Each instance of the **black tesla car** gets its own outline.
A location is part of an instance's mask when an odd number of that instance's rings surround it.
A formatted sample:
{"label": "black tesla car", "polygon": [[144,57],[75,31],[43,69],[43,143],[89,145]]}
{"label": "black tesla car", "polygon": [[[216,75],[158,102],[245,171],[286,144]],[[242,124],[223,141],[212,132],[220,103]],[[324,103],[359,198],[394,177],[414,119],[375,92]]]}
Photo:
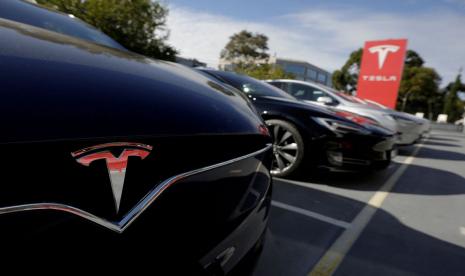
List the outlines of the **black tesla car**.
{"label": "black tesla car", "polygon": [[239,271],[247,266],[260,249],[266,227],[270,205],[271,183],[270,170],[272,149],[271,138],[262,120],[250,107],[241,95],[183,66],[149,59],[138,55],[109,48],[21,23],[0,19],[0,113],[2,120],[0,136],[0,214],[2,258],[2,269],[19,262],[26,265],[39,260],[41,265],[30,269],[49,271],[67,265],[63,273],[80,268],[90,269],[96,264],[107,272],[121,269],[142,270],[159,275],[175,275],[179,273],[217,275]]}
{"label": "black tesla car", "polygon": [[310,167],[322,167],[334,170],[362,170],[368,168],[384,168],[389,165],[395,140],[394,133],[378,125],[373,121],[348,112],[335,111],[311,104],[303,103],[281,90],[264,82],[242,75],[231,72],[220,71],[211,69],[197,69],[200,71],[239,90],[248,96],[265,121],[274,139],[273,148],[274,159],[271,173],[277,176],[287,176],[298,169],[304,161],[308,161]]}

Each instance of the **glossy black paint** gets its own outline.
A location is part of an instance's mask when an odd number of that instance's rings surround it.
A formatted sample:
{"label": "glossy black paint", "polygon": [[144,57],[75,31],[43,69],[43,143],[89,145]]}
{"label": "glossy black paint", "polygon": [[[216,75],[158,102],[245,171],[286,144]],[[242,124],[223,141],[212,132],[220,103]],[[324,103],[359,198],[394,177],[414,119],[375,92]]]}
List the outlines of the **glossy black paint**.
{"label": "glossy black paint", "polygon": [[[178,174],[230,160],[266,148],[272,140],[264,130],[263,122],[243,96],[181,65],[153,60],[126,52],[111,49],[27,25],[0,19],[0,110],[2,129],[0,136],[1,167],[0,204],[0,244],[13,260],[19,257],[24,261],[46,260],[90,268],[91,264],[111,271],[124,268],[150,267],[154,273],[164,274],[188,270],[190,274],[207,273],[209,265],[228,273],[258,243],[266,227],[271,198],[270,155],[269,151],[184,179],[166,190],[136,221],[120,234],[70,213],[53,210],[27,211],[3,214],[1,208],[34,203],[56,203],[75,207],[107,220],[118,221],[152,189],[162,181]],[[88,168],[76,162],[70,153],[88,147],[109,142],[135,142],[154,146],[146,159],[129,157],[120,211],[116,213],[105,160],[94,161]],[[217,267],[215,258],[228,247],[234,247],[236,251],[224,266]],[[8,264],[9,257],[2,260]],[[109,258],[111,263],[102,260]]]}
{"label": "glossy black paint", "polygon": [[3,87],[0,108],[4,114],[15,114],[15,120],[7,120],[3,126],[3,135],[0,142],[9,142],[84,138],[95,137],[112,137],[132,135],[178,135],[240,133],[257,133],[260,121],[241,97],[182,65],[149,59],[142,56],[105,48],[96,45],[29,26],[0,20],[0,34],[3,39],[1,52],[2,56],[1,83]]}
{"label": "glossy black paint", "polygon": [[[312,104],[306,103],[299,101],[283,91],[266,83],[262,82],[256,85],[262,85],[264,90],[270,90],[270,93],[275,94],[273,97],[261,95],[260,93],[245,93],[242,91],[244,83],[255,81],[246,76],[239,75],[235,73],[215,70],[211,69],[198,69],[199,71],[209,75],[210,77],[234,87],[248,96],[250,100],[264,119],[280,119],[288,121],[297,126],[304,138],[308,158],[307,159],[311,166],[324,167],[333,169],[354,170],[359,170],[372,166],[376,166],[378,162],[389,162],[390,158],[390,153],[394,146],[395,138],[393,133],[381,127],[374,125],[366,125],[360,126],[369,132],[367,134],[349,133],[342,135],[337,135],[315,122],[314,118],[327,118],[349,123],[353,125],[353,122],[345,118],[338,115],[329,109]],[[341,152],[345,159],[343,165],[337,165],[330,163],[327,156],[329,151]]]}
{"label": "glossy black paint", "polygon": [[118,49],[125,50],[125,48],[111,38],[101,32],[88,24],[71,15],[51,10],[47,8],[22,0],[2,0],[0,3],[0,18],[2,18],[46,29],[52,31],[79,38],[99,44]]}

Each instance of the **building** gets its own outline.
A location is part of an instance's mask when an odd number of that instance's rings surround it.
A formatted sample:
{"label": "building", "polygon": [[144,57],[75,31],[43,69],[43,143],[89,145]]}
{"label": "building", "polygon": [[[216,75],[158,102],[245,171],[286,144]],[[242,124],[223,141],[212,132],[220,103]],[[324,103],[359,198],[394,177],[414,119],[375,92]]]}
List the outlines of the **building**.
{"label": "building", "polygon": [[332,87],[332,74],[325,70],[308,62],[304,61],[295,60],[272,57],[270,59],[270,63],[279,65],[285,72],[293,74],[297,80],[309,81],[323,84],[327,86]]}
{"label": "building", "polygon": [[[266,63],[279,65],[285,72],[293,74],[297,80],[309,81],[323,84],[327,86],[332,87],[332,74],[329,72],[317,66],[305,61],[296,60],[273,57],[271,57],[267,60],[262,60],[255,63],[260,64]],[[234,64],[224,59],[220,59],[219,66],[219,70],[232,71],[234,68]]]}

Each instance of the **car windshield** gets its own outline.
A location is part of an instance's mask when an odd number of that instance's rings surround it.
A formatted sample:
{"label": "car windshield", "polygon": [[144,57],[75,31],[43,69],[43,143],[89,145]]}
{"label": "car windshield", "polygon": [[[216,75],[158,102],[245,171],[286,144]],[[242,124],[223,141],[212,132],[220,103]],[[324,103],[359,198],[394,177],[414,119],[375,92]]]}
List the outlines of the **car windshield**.
{"label": "car windshield", "polygon": [[350,95],[348,95],[342,92],[338,91],[334,89],[332,89],[330,90],[338,96],[342,98],[347,101],[354,103],[363,104],[367,104],[362,100],[357,98]]}
{"label": "car windshield", "polygon": [[294,99],[296,98],[288,94],[280,89],[273,86],[265,82],[243,75],[236,74],[236,73],[220,71],[210,72],[227,81],[228,82],[237,89],[247,94],[257,97],[261,97],[265,96],[270,97],[274,97],[290,99]]}
{"label": "car windshield", "polygon": [[26,24],[82,39],[114,48],[124,50],[125,48],[109,37],[86,23],[74,17],[74,16],[49,10],[40,6],[20,0],[0,0],[0,18],[6,19]]}

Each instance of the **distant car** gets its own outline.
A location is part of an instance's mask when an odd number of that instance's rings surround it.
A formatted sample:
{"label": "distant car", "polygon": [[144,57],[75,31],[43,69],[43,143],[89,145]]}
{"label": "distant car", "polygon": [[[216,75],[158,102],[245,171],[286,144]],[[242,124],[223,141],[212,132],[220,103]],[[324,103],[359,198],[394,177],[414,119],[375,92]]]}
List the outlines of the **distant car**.
{"label": "distant car", "polygon": [[114,40],[100,31],[70,14],[61,13],[24,0],[0,0],[0,18],[2,18],[26,24],[82,39],[110,47],[125,50],[125,48]]}
{"label": "distant car", "polygon": [[362,102],[356,98],[337,91],[329,87],[318,84],[295,80],[268,80],[269,83],[283,90],[297,98],[303,101],[316,103],[325,106],[330,106],[342,110],[351,112],[378,122],[382,126],[390,130],[399,134],[397,144],[402,145],[408,145],[414,143],[421,138],[422,130],[422,125],[418,121],[406,116],[391,113],[376,107],[370,106]]}
{"label": "distant car", "polygon": [[360,100],[370,105],[373,105],[378,108],[382,109],[390,114],[395,118],[395,117],[402,118],[406,118],[406,120],[410,120],[415,121],[419,124],[421,125],[421,127],[420,131],[422,135],[426,135],[431,129],[431,121],[425,118],[416,116],[405,112],[400,112],[373,101],[364,99],[366,100]]}
{"label": "distant car", "polygon": [[147,271],[159,275],[221,275],[249,268],[262,248],[271,202],[272,181],[269,171],[271,167],[272,141],[266,126],[243,96],[184,66],[154,60],[128,52],[101,46],[68,36],[0,18],[0,114],[3,119],[0,135],[1,169],[0,202],[1,244],[3,252],[2,268],[13,266],[18,270],[17,261],[34,266],[35,273],[66,269],[94,270],[96,265],[106,271]]}
{"label": "distant car", "polygon": [[301,168],[322,167],[335,171],[348,170],[362,170],[372,168],[384,168],[389,165],[396,141],[394,133],[377,125],[375,122],[348,112],[332,111],[314,104],[301,102],[292,96],[277,88],[264,82],[239,74],[211,69],[197,69],[211,77],[234,87],[249,97],[253,104],[268,126],[270,131],[274,138],[273,148],[274,158],[271,174],[278,176],[287,176]]}

